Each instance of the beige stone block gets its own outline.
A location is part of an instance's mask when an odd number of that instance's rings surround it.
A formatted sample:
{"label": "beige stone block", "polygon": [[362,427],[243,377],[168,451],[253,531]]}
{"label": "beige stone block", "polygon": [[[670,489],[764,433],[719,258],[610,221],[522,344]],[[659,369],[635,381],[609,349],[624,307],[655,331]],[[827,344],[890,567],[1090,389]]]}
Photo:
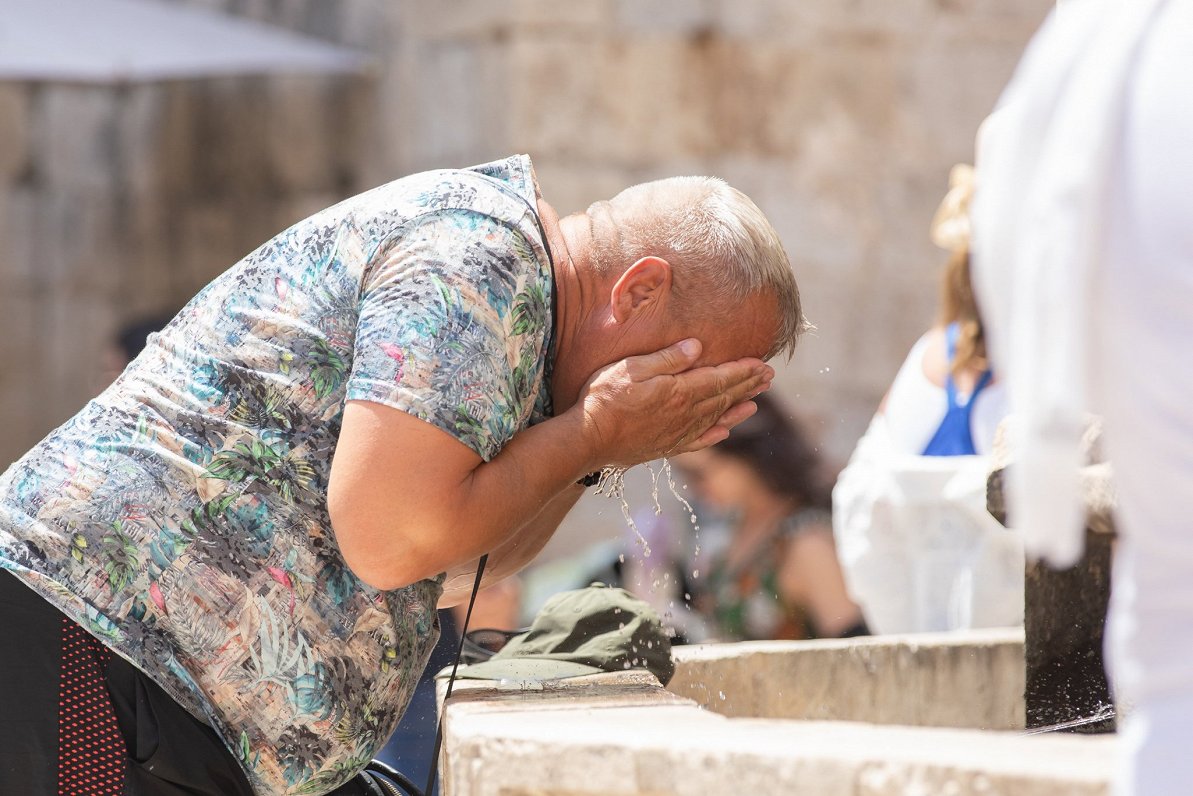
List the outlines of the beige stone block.
{"label": "beige stone block", "polygon": [[521,78],[513,87],[511,108],[512,139],[531,151],[559,158],[580,158],[640,168],[670,158],[686,158],[708,155],[714,142],[708,118],[711,108],[690,45],[678,39],[593,40],[589,41],[516,41],[513,50],[513,72]]}
{"label": "beige stone block", "polygon": [[141,317],[175,311],[190,297],[175,290],[175,271],[179,270],[177,248],[177,233],[182,223],[176,202],[153,193],[133,193],[128,198],[123,217],[124,231],[121,242],[120,266],[113,275],[122,305],[121,318]]}
{"label": "beige stone block", "polygon": [[160,190],[168,170],[163,153],[164,114],[167,112],[169,85],[149,83],[127,86],[120,90],[115,120],[114,165],[116,172],[115,177],[121,191],[140,193]]}
{"label": "beige stone block", "polygon": [[225,203],[192,206],[183,210],[177,245],[178,260],[173,271],[173,289],[177,292],[193,295],[206,285],[216,276],[229,268],[246,253],[238,242],[243,232],[244,219]]}
{"label": "beige stone block", "polygon": [[340,43],[368,51],[378,58],[384,59],[401,34],[398,22],[401,4],[384,2],[373,0],[340,0],[340,23],[339,34],[335,39]]}
{"label": "beige stone block", "polygon": [[27,291],[34,282],[39,247],[38,234],[38,193],[28,186],[0,185],[0,279],[5,291]]}
{"label": "beige stone block", "polygon": [[112,87],[57,84],[44,84],[34,94],[34,154],[37,173],[48,186],[59,188],[111,189],[117,183],[119,171],[115,143],[119,110],[118,94]]}
{"label": "beige stone block", "polygon": [[15,288],[6,282],[0,288],[0,414],[6,433],[0,437],[0,472],[35,441],[42,424],[37,415],[38,397],[40,393],[38,384],[42,371],[38,356],[36,308],[34,302],[35,296],[26,289]]}
{"label": "beige stone block", "polygon": [[1001,41],[1017,44],[1021,50],[1056,5],[1054,0],[942,0],[936,0],[936,8],[929,31],[932,37],[949,38],[968,41]]}
{"label": "beige stone block", "polygon": [[715,20],[716,0],[617,0],[615,7],[615,21],[618,34],[677,35],[688,35],[704,33],[712,28]]}
{"label": "beige stone block", "polygon": [[268,115],[261,111],[267,96],[268,77],[230,77],[206,80],[192,87],[188,100],[194,105],[187,109],[187,124],[191,126],[190,140],[192,145],[183,155],[192,161],[188,182],[184,187],[187,192],[204,198],[235,193],[266,195],[270,187],[270,165],[268,151],[267,123]]}
{"label": "beige stone block", "polygon": [[[925,148],[932,158],[923,165],[935,172],[943,164],[937,159],[972,162],[974,141],[979,124],[993,108],[1011,76],[1018,61],[1021,47],[962,39],[935,42],[909,55],[909,101],[915,110],[915,117],[929,143]],[[1026,37],[1020,44],[1026,45]]]}
{"label": "beige stone block", "polygon": [[814,46],[835,38],[862,38],[873,41],[876,37],[914,36],[930,22],[938,11],[939,0],[903,0],[893,3],[882,0],[856,0],[847,4],[836,0],[806,0],[802,3],[785,0],[752,0],[744,3],[733,0],[715,0],[713,14],[718,29],[739,38],[776,39],[798,44]]}
{"label": "beige stone block", "polygon": [[27,85],[11,82],[0,83],[0,185],[20,177],[28,169],[30,157],[31,122],[29,93]]}
{"label": "beige stone block", "polygon": [[[158,191],[163,198],[193,193],[200,188],[204,180],[197,173],[204,167],[204,160],[212,155],[200,156],[197,152],[199,140],[207,137],[206,128],[209,122],[202,117],[202,105],[205,88],[201,82],[175,82],[158,86],[161,105],[152,151],[152,179],[147,181],[143,188]],[[139,185],[134,183],[134,191]]]}
{"label": "beige stone block", "polygon": [[405,65],[404,101],[396,97],[387,110],[382,124],[404,136],[407,148],[403,173],[450,166],[465,166],[507,155],[519,148],[510,141],[511,98],[516,80],[509,74],[509,49],[489,41],[468,45],[453,41],[422,42]]}
{"label": "beige stone block", "polygon": [[346,197],[338,194],[318,192],[306,192],[291,196],[271,208],[273,210],[271,228],[278,232],[282,231],[310,216],[339,202]]}
{"label": "beige stone block", "polygon": [[630,170],[611,164],[599,164],[583,160],[555,157],[549,155],[537,156],[532,153],[535,172],[544,197],[561,216],[576,212],[581,212],[594,202],[610,198],[620,191],[638,181],[637,176]]}
{"label": "beige stone block", "polygon": [[510,34],[514,19],[506,3],[494,3],[489,0],[415,0],[402,4],[399,24],[405,35],[416,39],[433,40],[489,39],[506,37]]}
{"label": "beige stone block", "polygon": [[757,796],[804,793],[820,796],[892,796],[911,793],[1040,796],[1062,793],[1082,796],[1107,795],[1113,771],[1114,738],[1026,737],[1017,734],[931,728],[887,727],[845,722],[798,722],[757,719],[729,719],[682,704],[627,704],[624,699],[604,700],[596,687],[584,695],[549,689],[504,696],[480,694],[467,701],[449,703],[446,712],[443,785],[445,796],[508,796],[518,794],[658,796],[700,796],[723,793],[747,793]]}
{"label": "beige stone block", "polygon": [[27,218],[30,224],[25,232],[16,233],[16,237],[26,239],[16,245],[17,254],[28,262],[28,282],[43,291],[108,295],[111,287],[111,269],[115,263],[118,247],[117,216],[110,191],[103,187],[49,187],[24,194],[16,204],[13,219]]}
{"label": "beige stone block", "polygon": [[615,0],[587,0],[581,3],[560,3],[553,0],[513,0],[511,15],[515,24],[514,31],[515,35],[538,34],[595,37],[611,29],[615,14]]}
{"label": "beige stone block", "polygon": [[678,669],[667,689],[724,715],[739,717],[860,721],[884,724],[991,729],[1021,729],[1024,725],[1023,633],[1021,629],[857,639],[703,645],[677,648],[674,653]]}
{"label": "beige stone block", "polygon": [[59,291],[39,294],[35,300],[36,336],[36,350],[40,368],[29,385],[37,397],[35,428],[40,431],[38,438],[77,413],[87,401],[106,386],[101,367],[101,354],[117,324],[115,307],[110,299],[93,294]]}
{"label": "beige stone block", "polygon": [[333,129],[336,125],[334,113],[336,107],[335,96],[344,78],[296,75],[272,77],[266,84],[265,136],[268,160],[275,188],[283,193],[299,191],[326,190],[335,182],[335,166]]}

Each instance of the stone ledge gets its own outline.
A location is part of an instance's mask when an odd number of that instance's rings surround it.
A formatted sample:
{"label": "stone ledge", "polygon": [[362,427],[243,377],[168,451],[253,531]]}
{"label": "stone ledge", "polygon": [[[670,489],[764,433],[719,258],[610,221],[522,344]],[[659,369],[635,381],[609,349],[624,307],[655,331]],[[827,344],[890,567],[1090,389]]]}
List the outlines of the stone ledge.
{"label": "stone ledge", "polygon": [[[599,675],[583,683],[563,681],[537,691],[503,688],[465,683],[449,703],[445,722],[444,796],[704,796],[717,793],[784,794],[795,792],[825,796],[880,796],[911,793],[1034,796],[1104,796],[1113,775],[1114,737],[1035,736],[966,730],[880,726],[841,722],[798,722],[761,719],[730,719],[676,698],[645,679],[626,681],[626,675]],[[604,681],[613,687],[613,699],[602,697]]]}
{"label": "stone ledge", "polygon": [[1022,629],[1011,628],[936,634],[910,634],[856,639],[699,645],[674,649],[677,670],[667,689],[719,713],[733,717],[863,721],[883,724],[1009,730],[1024,728],[1024,638]]}

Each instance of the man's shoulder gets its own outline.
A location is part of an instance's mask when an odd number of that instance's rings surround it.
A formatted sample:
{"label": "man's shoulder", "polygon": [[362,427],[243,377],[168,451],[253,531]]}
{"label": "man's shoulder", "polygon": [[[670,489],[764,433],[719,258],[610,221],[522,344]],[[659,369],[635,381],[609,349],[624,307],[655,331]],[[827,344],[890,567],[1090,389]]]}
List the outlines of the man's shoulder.
{"label": "man's shoulder", "polygon": [[535,212],[536,189],[529,157],[519,155],[467,168],[423,171],[400,178],[361,194],[350,201],[355,214],[392,216],[396,213],[409,219],[429,213],[447,212],[454,210],[514,220],[524,217],[528,210]]}

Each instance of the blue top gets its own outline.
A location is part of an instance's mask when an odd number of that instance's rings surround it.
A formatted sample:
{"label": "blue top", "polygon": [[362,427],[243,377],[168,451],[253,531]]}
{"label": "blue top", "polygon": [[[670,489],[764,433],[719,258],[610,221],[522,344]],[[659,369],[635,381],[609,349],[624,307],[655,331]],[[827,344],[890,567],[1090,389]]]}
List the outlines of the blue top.
{"label": "blue top", "polygon": [[988,368],[981,374],[971,393],[961,400],[951,373],[951,367],[955,357],[959,325],[953,322],[946,329],[947,354],[950,370],[946,376],[945,387],[947,402],[946,413],[936,431],[921,454],[927,456],[946,456],[973,455],[977,453],[972,436],[970,419],[972,406],[977,396],[992,380],[992,371]]}

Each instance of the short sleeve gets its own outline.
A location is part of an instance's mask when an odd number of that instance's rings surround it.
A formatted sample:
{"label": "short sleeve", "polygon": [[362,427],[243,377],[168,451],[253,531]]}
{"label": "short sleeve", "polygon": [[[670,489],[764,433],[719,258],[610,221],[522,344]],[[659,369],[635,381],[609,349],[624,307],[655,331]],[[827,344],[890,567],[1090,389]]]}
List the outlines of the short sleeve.
{"label": "short sleeve", "polygon": [[448,209],[420,216],[383,244],[364,271],[352,370],[345,398],[376,402],[405,411],[442,429],[489,461],[530,420],[542,382],[550,315],[543,266],[517,221],[506,221],[474,210]]}

